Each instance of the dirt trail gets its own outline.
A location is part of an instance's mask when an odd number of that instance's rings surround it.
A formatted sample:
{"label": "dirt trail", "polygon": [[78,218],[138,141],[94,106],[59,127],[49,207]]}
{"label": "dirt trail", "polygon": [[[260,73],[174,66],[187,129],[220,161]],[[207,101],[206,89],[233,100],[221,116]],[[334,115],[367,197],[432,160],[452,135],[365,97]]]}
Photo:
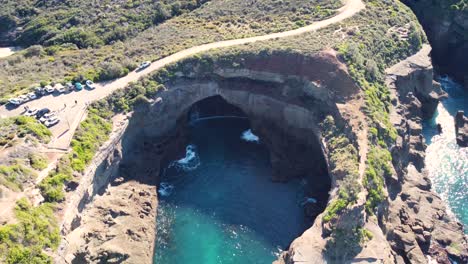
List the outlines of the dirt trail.
{"label": "dirt trail", "polygon": [[0,107],[0,118],[20,115],[24,110],[24,106],[29,106],[31,109],[47,107],[53,111],[57,111],[61,122],[51,129],[53,136],[51,147],[63,149],[68,149],[70,140],[79,124],[76,120],[83,116],[87,104],[105,97],[114,91],[125,87],[131,82],[135,82],[142,77],[180,60],[208,50],[245,44],[269,40],[294,36],[309,32],[313,32],[317,30],[351,17],[360,11],[365,7],[362,0],[344,0],[344,6],[339,9],[337,15],[301,28],[293,30],[261,36],[210,43],[190,48],[153,62],[148,68],[138,72],[134,71],[123,77],[112,81],[96,84],[96,89],[91,91],[85,90],[78,92],[73,92],[56,96],[45,96],[33,101],[26,103],[15,109],[8,109],[4,106]]}

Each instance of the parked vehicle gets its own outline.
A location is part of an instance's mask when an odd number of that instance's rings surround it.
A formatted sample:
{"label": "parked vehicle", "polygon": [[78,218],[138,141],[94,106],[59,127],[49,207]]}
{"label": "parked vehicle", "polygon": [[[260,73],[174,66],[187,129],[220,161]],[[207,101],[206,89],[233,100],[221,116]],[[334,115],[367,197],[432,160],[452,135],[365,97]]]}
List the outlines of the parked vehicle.
{"label": "parked vehicle", "polygon": [[40,87],[36,87],[35,90],[36,95],[38,96],[42,96],[46,94],[46,92],[44,88]]}
{"label": "parked vehicle", "polygon": [[28,93],[27,95],[31,101],[32,100],[37,99],[37,95],[33,92]]}
{"label": "parked vehicle", "polygon": [[24,103],[27,102],[31,100],[28,96],[24,95],[19,96],[18,99],[22,102],[20,103]]}
{"label": "parked vehicle", "polygon": [[42,123],[44,123],[49,119],[53,117],[55,117],[55,113],[54,112],[50,112],[45,114],[38,120]]}
{"label": "parked vehicle", "polygon": [[67,84],[65,85],[68,90],[69,91],[73,91],[75,87],[74,86],[71,82],[67,82],[69,83],[65,83]]}
{"label": "parked vehicle", "polygon": [[136,71],[140,71],[150,66],[151,64],[151,62],[149,61],[144,61],[146,62],[142,62],[137,68]]}
{"label": "parked vehicle", "polygon": [[8,100],[8,103],[12,105],[17,106],[21,104],[22,102],[20,99],[16,98],[12,98]]}
{"label": "parked vehicle", "polygon": [[53,93],[55,90],[51,85],[48,85],[44,87],[45,91],[49,94]]}
{"label": "parked vehicle", "polygon": [[60,83],[56,83],[58,84],[55,84],[54,88],[56,92],[60,93],[64,93],[68,90]]}
{"label": "parked vehicle", "polygon": [[81,91],[83,89],[83,85],[79,82],[75,83],[75,86],[76,90]]}
{"label": "parked vehicle", "polygon": [[44,124],[47,127],[51,127],[59,123],[60,121],[61,120],[57,117],[56,116],[52,117],[45,121]]}
{"label": "parked vehicle", "polygon": [[50,109],[46,108],[42,108],[44,109],[39,110],[36,115],[36,119],[40,119],[42,117],[46,114],[50,113]]}
{"label": "parked vehicle", "polygon": [[37,109],[29,109],[24,113],[22,114],[25,116],[29,116],[31,117],[37,115],[38,111]]}
{"label": "parked vehicle", "polygon": [[87,80],[86,83],[86,87],[91,90],[93,90],[97,87],[95,87],[93,82],[91,80]]}

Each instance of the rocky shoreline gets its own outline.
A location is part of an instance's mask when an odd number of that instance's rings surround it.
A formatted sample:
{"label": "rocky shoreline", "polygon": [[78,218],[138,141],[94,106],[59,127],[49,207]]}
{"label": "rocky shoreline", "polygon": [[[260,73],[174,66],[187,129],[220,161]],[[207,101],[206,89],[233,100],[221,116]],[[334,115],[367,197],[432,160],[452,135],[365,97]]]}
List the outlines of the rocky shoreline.
{"label": "rocky shoreline", "polygon": [[382,210],[380,219],[381,225],[394,251],[398,254],[397,263],[424,263],[428,261],[427,256],[441,263],[451,263],[450,258],[462,264],[468,262],[468,246],[466,238],[463,232],[463,226],[448,214],[444,203],[431,187],[431,183],[424,168],[425,144],[422,135],[422,121],[424,117],[432,116],[436,108],[439,99],[445,96],[438,83],[433,83],[433,70],[429,54],[431,48],[427,45],[415,55],[387,70],[388,78],[388,85],[393,93],[394,110],[392,114],[392,122],[397,128],[399,136],[396,144],[392,149],[394,167],[397,173],[396,178],[388,179],[390,198]]}

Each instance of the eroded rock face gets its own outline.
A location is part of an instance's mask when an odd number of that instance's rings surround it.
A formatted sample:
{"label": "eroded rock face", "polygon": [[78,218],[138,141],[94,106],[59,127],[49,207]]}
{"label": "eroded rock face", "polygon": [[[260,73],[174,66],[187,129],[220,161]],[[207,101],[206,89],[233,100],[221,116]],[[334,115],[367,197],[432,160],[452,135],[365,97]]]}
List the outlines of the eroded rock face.
{"label": "eroded rock face", "polygon": [[392,150],[393,161],[397,174],[398,179],[386,179],[390,198],[386,201],[383,212],[379,216],[379,222],[393,249],[401,261],[408,263],[427,263],[427,255],[441,263],[451,263],[449,257],[463,263],[468,262],[468,244],[463,232],[463,226],[447,214],[445,205],[441,198],[431,190],[431,182],[424,169],[425,145],[423,136],[421,134],[421,124],[424,116],[432,116],[434,109],[434,100],[443,95],[439,86],[432,84],[432,69],[429,56],[430,49],[427,45],[417,54],[389,69],[387,83],[392,91],[394,107],[391,118],[399,134],[396,144]]}
{"label": "eroded rock face", "polygon": [[465,87],[468,87],[468,10],[461,10],[452,5],[462,1],[430,0],[404,0],[403,2],[410,6],[417,16],[424,28],[433,49],[432,56],[436,65],[439,66],[442,73],[447,73],[453,76],[459,81],[465,84]]}
{"label": "eroded rock face", "polygon": [[456,141],[459,146],[463,147],[467,147],[468,145],[468,117],[465,116],[463,111],[458,111],[455,117],[455,125]]}

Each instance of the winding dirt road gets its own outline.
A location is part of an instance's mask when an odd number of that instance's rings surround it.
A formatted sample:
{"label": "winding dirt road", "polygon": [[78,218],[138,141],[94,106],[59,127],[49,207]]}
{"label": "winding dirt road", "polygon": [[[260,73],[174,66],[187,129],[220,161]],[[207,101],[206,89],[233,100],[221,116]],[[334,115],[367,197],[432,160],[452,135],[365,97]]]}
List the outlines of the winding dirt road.
{"label": "winding dirt road", "polygon": [[269,40],[294,36],[315,31],[353,16],[365,7],[364,3],[360,0],[344,0],[344,6],[339,9],[337,15],[329,18],[298,29],[266,35],[247,38],[223,41],[201,45],[190,48],[153,62],[150,67],[138,72],[132,72],[121,78],[108,82],[96,84],[97,89],[90,91],[87,90],[54,96],[51,95],[42,97],[36,100],[26,103],[15,109],[7,109],[4,105],[0,109],[0,118],[8,117],[20,115],[24,110],[24,106],[28,106],[32,109],[37,109],[47,107],[53,111],[57,111],[58,115],[61,120],[59,124],[52,128],[53,138],[49,146],[53,148],[60,148],[65,149],[69,147],[70,141],[86,110],[86,105],[92,102],[103,98],[110,94],[114,91],[122,88],[142,77],[180,60],[209,50]]}

